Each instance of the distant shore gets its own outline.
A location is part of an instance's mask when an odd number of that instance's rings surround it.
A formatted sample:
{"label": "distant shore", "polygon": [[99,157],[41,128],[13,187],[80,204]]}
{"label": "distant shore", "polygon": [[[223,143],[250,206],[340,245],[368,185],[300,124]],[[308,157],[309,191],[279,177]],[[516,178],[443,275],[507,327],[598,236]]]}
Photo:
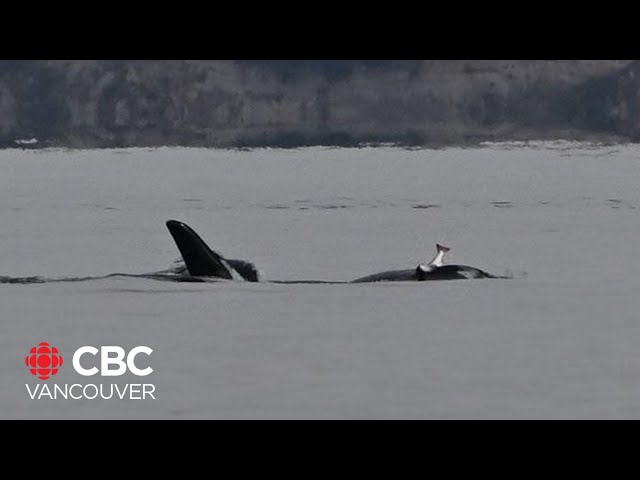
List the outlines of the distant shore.
{"label": "distant shore", "polygon": [[230,61],[56,60],[0,61],[0,148],[107,148],[173,146],[224,148],[295,148],[317,145],[351,147],[380,144],[425,148],[477,145],[482,142],[567,139],[581,141],[640,142],[640,61],[606,60],[489,60],[350,60]]}
{"label": "distant shore", "polygon": [[308,140],[296,142],[278,140],[259,142],[245,142],[238,144],[230,144],[214,145],[196,142],[189,144],[184,143],[132,144],[111,144],[100,142],[96,144],[92,142],[73,142],[69,145],[60,142],[40,142],[28,143],[6,142],[0,144],[0,149],[42,150],[60,148],[74,150],[98,149],[141,148],[205,148],[235,150],[249,150],[265,148],[294,149],[313,147],[342,148],[363,148],[388,147],[410,149],[476,148],[491,144],[498,144],[516,142],[553,142],[558,141],[591,143],[595,144],[616,145],[635,143],[639,143],[623,136],[611,134],[583,132],[582,134],[562,135],[549,134],[534,136],[523,135],[501,138],[480,136],[461,139],[432,139],[428,142],[408,141],[336,141]]}

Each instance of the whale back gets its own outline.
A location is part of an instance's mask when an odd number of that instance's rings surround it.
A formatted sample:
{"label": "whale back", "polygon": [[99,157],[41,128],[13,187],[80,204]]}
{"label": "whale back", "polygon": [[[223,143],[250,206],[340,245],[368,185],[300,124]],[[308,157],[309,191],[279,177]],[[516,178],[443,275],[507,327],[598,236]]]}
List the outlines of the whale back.
{"label": "whale back", "polygon": [[427,271],[420,268],[420,265],[416,270],[417,280],[421,281],[440,280],[472,279],[475,278],[496,278],[496,277],[480,269],[471,266],[450,264],[451,265],[443,265]]}
{"label": "whale back", "polygon": [[413,281],[418,280],[416,269],[407,269],[405,270],[391,270],[365,276],[351,281],[350,283],[371,283],[376,282],[399,281]]}
{"label": "whale back", "polygon": [[247,281],[252,282],[257,282],[261,281],[261,276],[260,272],[253,263],[242,260],[233,259],[229,259],[225,261],[231,268],[240,274],[241,277]]}

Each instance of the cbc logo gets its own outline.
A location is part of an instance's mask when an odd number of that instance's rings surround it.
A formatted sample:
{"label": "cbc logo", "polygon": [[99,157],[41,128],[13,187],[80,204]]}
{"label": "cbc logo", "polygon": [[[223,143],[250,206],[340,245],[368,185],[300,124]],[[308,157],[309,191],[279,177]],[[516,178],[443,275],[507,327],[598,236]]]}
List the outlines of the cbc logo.
{"label": "cbc logo", "polygon": [[42,380],[46,380],[51,376],[58,374],[58,369],[63,363],[63,359],[56,348],[51,346],[46,342],[41,342],[37,346],[30,349],[29,355],[26,356],[25,363],[29,369],[31,374]]}
{"label": "cbc logo", "polygon": [[[128,371],[137,376],[146,376],[152,373],[153,369],[149,366],[140,366],[145,362],[138,357],[142,354],[149,357],[154,350],[145,346],[139,346],[132,348],[128,353],[120,346],[103,346],[99,349],[92,346],[83,346],[76,350],[72,358],[73,367],[77,373],[83,376],[92,376],[100,373],[101,376],[121,376]],[[29,368],[30,373],[42,380],[46,380],[51,376],[56,375],[63,364],[63,359],[56,348],[51,346],[46,342],[42,342],[36,347],[32,347],[24,362]]]}
{"label": "cbc logo", "polygon": [[[126,357],[126,364],[123,360],[125,357],[125,350],[118,346],[102,346],[100,350],[91,346],[83,346],[74,353],[72,362],[74,368],[80,375],[87,376],[93,376],[99,372],[103,376],[119,376],[124,374],[128,370],[135,375],[140,376],[146,376],[153,372],[152,368],[148,367],[141,369],[136,366],[136,355],[143,354],[150,355],[153,350],[145,346],[139,346],[130,350]],[[89,354],[94,356],[100,353],[100,370],[94,366],[88,369],[82,366],[80,362],[82,357]],[[110,366],[115,366],[115,368],[110,368]],[[109,355],[114,353],[115,356]]]}

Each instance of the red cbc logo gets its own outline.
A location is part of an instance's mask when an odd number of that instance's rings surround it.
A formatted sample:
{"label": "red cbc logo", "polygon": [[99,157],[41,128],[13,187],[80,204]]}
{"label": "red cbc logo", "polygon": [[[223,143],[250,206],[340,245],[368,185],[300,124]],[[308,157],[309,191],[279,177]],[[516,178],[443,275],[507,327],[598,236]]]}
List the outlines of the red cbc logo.
{"label": "red cbc logo", "polygon": [[57,348],[51,346],[46,342],[42,342],[36,347],[31,348],[29,355],[26,356],[25,363],[30,370],[30,373],[42,380],[46,380],[51,376],[58,374],[58,369],[63,363],[63,358],[59,354]]}

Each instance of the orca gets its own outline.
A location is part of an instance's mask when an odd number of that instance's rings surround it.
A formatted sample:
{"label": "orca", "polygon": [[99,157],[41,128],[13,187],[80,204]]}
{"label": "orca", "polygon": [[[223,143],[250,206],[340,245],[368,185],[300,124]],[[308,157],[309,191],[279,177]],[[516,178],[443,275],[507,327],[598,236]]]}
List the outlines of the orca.
{"label": "orca", "polygon": [[[168,220],[166,225],[180,252],[184,263],[177,268],[156,272],[139,274],[123,273],[112,273],[98,276],[47,278],[39,276],[25,277],[16,277],[0,276],[0,284],[35,284],[55,282],[80,282],[118,277],[141,278],[173,282],[215,282],[227,280],[236,280],[250,282],[263,282],[262,274],[254,264],[245,260],[229,259],[212,250],[190,226],[177,220]],[[410,281],[450,280],[488,278],[513,278],[509,276],[496,276],[477,268],[465,265],[444,264],[444,256],[451,249],[436,243],[436,255],[430,262],[421,264],[412,269],[384,271],[349,281],[295,280],[270,280],[269,283],[280,284],[341,284]]]}
{"label": "orca", "polygon": [[[254,264],[245,260],[227,259],[210,248],[194,230],[185,223],[175,220],[168,220],[166,224],[183,258],[187,272],[192,277],[211,277],[230,280],[242,280],[250,282],[257,282],[262,281],[262,275]],[[415,268],[411,269],[386,271],[366,276],[350,281],[337,282],[308,280],[292,281],[271,281],[271,283],[281,283],[290,284],[294,283],[311,284],[325,283],[332,284],[365,283],[399,281],[420,281],[486,278],[506,278],[495,276],[477,268],[465,265],[444,265],[444,256],[451,249],[436,243],[436,255],[431,261],[425,264],[420,264]]]}
{"label": "orca", "polygon": [[395,270],[382,272],[362,277],[352,281],[351,283],[365,283],[391,281],[418,281],[449,280],[483,278],[503,278],[491,274],[475,267],[454,264],[444,265],[444,255],[451,249],[440,244],[436,244],[436,254],[434,258],[426,264],[419,264],[415,269]]}
{"label": "orca", "polygon": [[261,274],[253,263],[242,260],[226,259],[211,249],[193,229],[184,223],[176,220],[168,220],[166,225],[180,252],[188,272],[193,277],[213,277],[232,280],[241,279],[250,282],[260,282]]}

